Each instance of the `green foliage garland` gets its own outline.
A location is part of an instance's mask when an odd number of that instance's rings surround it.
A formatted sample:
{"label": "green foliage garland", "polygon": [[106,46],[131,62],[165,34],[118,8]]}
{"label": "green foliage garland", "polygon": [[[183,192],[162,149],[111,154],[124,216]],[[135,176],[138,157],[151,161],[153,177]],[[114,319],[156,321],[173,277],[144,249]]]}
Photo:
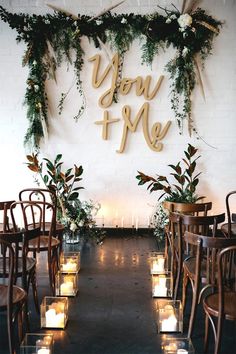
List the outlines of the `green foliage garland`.
{"label": "green foliage garland", "polygon": [[[27,107],[27,117],[29,121],[29,126],[25,138],[25,143],[38,147],[41,139],[47,133],[47,112],[48,104],[45,89],[45,81],[52,78],[56,80],[56,70],[64,60],[73,65],[75,70],[77,88],[83,99],[82,105],[79,109],[75,119],[79,119],[85,108],[85,102],[80,75],[84,63],[83,58],[84,53],[81,44],[81,37],[85,36],[94,43],[96,47],[100,47],[100,42],[107,43],[123,57],[124,53],[128,51],[134,39],[140,38],[142,42],[141,47],[141,57],[142,63],[151,65],[160,48],[164,49],[173,46],[177,51],[176,56],[166,65],[166,69],[172,81],[171,86],[171,104],[181,132],[185,120],[187,120],[190,132],[195,129],[191,115],[191,94],[195,86],[197,73],[196,66],[196,55],[199,55],[203,62],[211,52],[213,40],[218,33],[222,22],[215,19],[199,8],[183,14],[173,6],[173,10],[161,9],[166,14],[162,15],[157,12],[149,15],[121,14],[112,14],[108,12],[96,18],[80,14],[76,19],[61,12],[43,15],[13,14],[0,6],[0,19],[9,24],[11,28],[17,31],[17,42],[25,41],[27,48],[23,60],[23,65],[29,66],[29,73],[25,98],[25,103]],[[69,92],[61,94],[61,98],[58,107],[61,114],[64,102]],[[117,102],[117,91],[113,100]],[[121,72],[117,84],[118,89]]]}

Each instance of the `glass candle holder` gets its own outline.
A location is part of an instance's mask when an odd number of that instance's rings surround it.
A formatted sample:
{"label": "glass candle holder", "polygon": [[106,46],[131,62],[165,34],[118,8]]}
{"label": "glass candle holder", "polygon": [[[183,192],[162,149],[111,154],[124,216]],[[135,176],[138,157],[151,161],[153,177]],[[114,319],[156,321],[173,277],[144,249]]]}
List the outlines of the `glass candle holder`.
{"label": "glass candle holder", "polygon": [[61,272],[70,273],[78,273],[80,269],[80,252],[65,252],[67,253],[63,253],[60,258],[60,270]]}
{"label": "glass candle holder", "polygon": [[56,273],[56,287],[55,285],[56,296],[76,296],[76,295],[78,291],[78,273],[64,273],[60,271]]}
{"label": "glass candle holder", "polygon": [[182,333],[183,331],[183,313],[182,304],[180,300],[158,300],[157,303],[157,323],[158,333],[163,333],[178,332]]}
{"label": "glass candle holder", "polygon": [[165,257],[164,253],[157,252],[153,252],[150,256],[150,274],[165,274],[167,271],[168,273],[168,263],[166,258]]}
{"label": "glass candle holder", "polygon": [[153,274],[152,277],[152,297],[159,297],[163,298],[168,297],[172,298],[172,283],[173,281],[172,276],[170,272],[169,272],[165,274]]}
{"label": "glass candle holder", "polygon": [[52,354],[53,352],[53,334],[37,333],[26,333],[26,334],[20,346],[20,354]]}
{"label": "glass candle holder", "polygon": [[190,338],[177,338],[169,336],[163,336],[161,344],[163,354],[195,354],[195,351]]}
{"label": "glass candle holder", "polygon": [[66,325],[68,318],[68,298],[66,297],[44,297],[44,298],[40,307],[41,312],[40,317],[41,315],[41,328],[47,328],[64,329]]}

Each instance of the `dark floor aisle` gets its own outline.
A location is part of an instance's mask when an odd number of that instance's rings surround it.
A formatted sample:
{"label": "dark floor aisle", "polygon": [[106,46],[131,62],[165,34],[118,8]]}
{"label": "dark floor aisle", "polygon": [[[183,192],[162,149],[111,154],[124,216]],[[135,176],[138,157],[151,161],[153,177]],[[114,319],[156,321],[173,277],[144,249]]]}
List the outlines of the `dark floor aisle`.
{"label": "dark floor aisle", "polygon": [[[149,272],[148,256],[150,251],[157,249],[156,240],[150,237],[135,237],[106,238],[103,245],[99,245],[87,243],[83,245],[81,252],[81,270],[79,274],[79,293],[76,298],[69,298],[69,320],[65,331],[58,330],[50,331],[54,333],[54,354],[62,353],[67,354],[152,354],[160,353],[160,338],[157,334],[155,320],[155,301],[151,296],[151,279]],[[48,280],[45,274],[45,259],[40,257],[39,264],[38,284],[40,303],[43,296],[49,295]],[[193,341],[197,354],[202,354],[202,350],[204,327],[203,318],[200,312],[197,321],[197,326],[194,334]],[[225,338],[225,342],[223,354],[231,354],[236,353],[235,332],[231,324]],[[34,309],[31,299],[30,310],[31,332],[47,332],[40,329],[40,320]],[[4,336],[0,337],[0,354],[8,354]],[[185,324],[184,330],[185,334],[187,329]]]}

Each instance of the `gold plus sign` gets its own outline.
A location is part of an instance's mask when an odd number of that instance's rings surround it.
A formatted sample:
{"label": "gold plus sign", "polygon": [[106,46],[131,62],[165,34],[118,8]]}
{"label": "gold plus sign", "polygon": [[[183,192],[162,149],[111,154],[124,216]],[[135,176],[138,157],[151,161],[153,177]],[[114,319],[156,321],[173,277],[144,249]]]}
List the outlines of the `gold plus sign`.
{"label": "gold plus sign", "polygon": [[103,120],[100,121],[96,121],[95,124],[100,125],[104,126],[103,127],[102,134],[102,138],[105,140],[109,139],[108,138],[108,126],[110,123],[114,123],[120,121],[120,119],[118,118],[109,119],[109,113],[108,111],[104,111],[104,115]]}

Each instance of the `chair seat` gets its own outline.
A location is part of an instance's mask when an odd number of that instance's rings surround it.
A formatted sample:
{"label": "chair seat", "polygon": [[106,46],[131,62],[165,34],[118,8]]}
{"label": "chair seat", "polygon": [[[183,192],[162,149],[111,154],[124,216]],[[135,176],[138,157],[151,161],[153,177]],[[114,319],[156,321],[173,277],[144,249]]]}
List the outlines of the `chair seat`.
{"label": "chair seat", "polygon": [[[226,223],[222,225],[221,228],[222,232],[226,235],[228,235],[228,223]],[[236,223],[232,223],[231,226],[231,233],[233,237],[236,237]]]}
{"label": "chair seat", "polygon": [[[36,264],[36,260],[35,259],[31,257],[27,257],[26,264],[26,271],[29,272],[34,268]],[[22,266],[23,268],[22,258],[19,258],[18,261],[18,272],[16,276],[19,277],[22,275],[22,270],[23,272]],[[3,261],[4,260],[0,259],[0,274],[4,273],[3,272]],[[8,273],[8,262],[6,262],[7,267],[6,269],[6,273]],[[1,274],[0,276],[1,278]]]}
{"label": "chair seat", "polygon": [[[40,236],[40,243],[39,250],[42,251],[46,251],[48,250],[49,238],[48,236]],[[29,241],[29,250],[32,251],[37,251],[38,249],[38,237]],[[56,247],[60,245],[60,241],[57,238],[53,237],[51,239],[51,246],[52,248]]]}
{"label": "chair seat", "polygon": [[[236,320],[236,305],[235,307],[236,301],[236,292],[224,292],[224,310],[225,318],[232,321]],[[220,294],[217,293],[209,295],[203,300],[203,305],[206,312],[207,312],[211,315],[218,317],[219,310],[218,309],[219,299],[219,295]]]}
{"label": "chair seat", "polygon": [[[23,289],[17,286],[13,286],[13,304],[15,305],[18,303],[25,301],[27,294]],[[0,284],[0,308],[3,309],[7,308],[7,296],[8,286],[6,285]]]}

